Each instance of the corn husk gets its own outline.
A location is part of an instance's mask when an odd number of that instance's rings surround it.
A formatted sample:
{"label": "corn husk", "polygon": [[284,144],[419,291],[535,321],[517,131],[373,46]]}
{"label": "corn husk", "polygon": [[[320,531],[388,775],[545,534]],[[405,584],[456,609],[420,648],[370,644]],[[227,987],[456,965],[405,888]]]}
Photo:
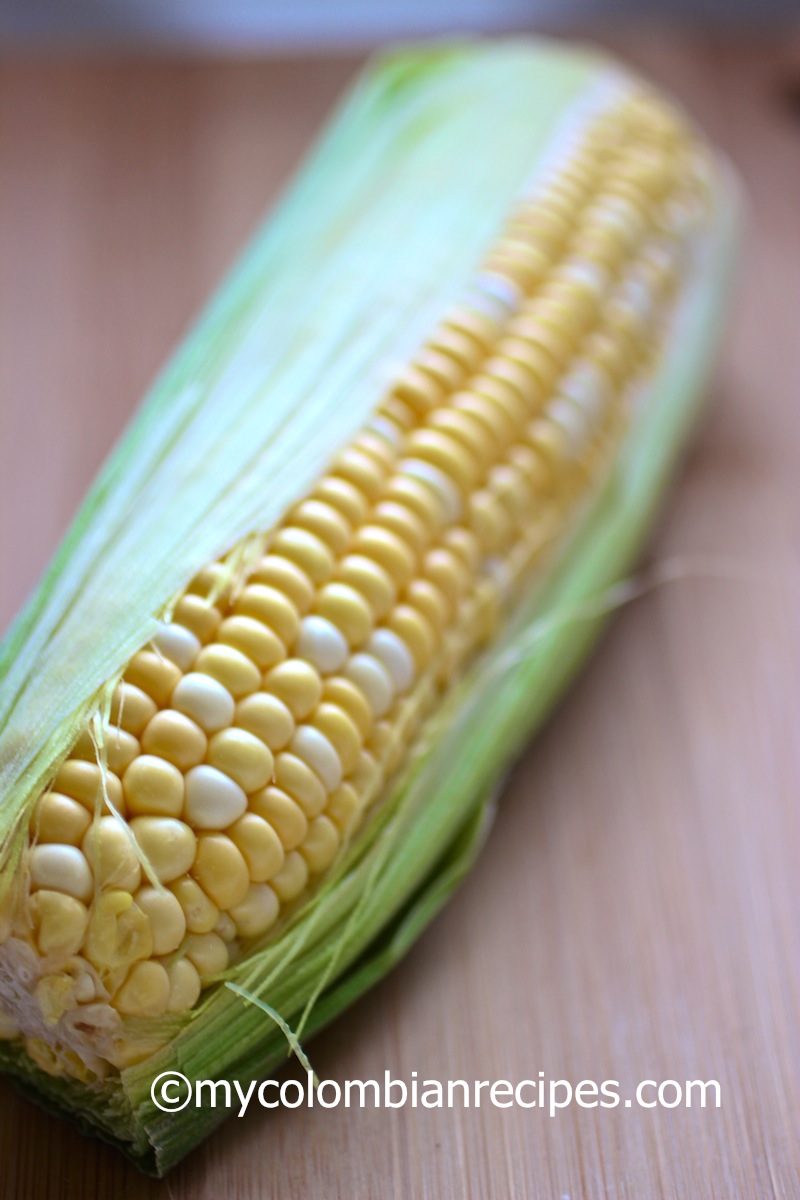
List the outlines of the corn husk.
{"label": "corn husk", "polygon": [[[177,592],[203,564],[276,521],[367,419],[395,374],[462,291],[524,183],[545,156],[558,124],[617,70],[600,57],[526,41],[485,47],[430,48],[386,55],[366,71],[300,176],[162,375],[95,484],[46,576],[4,643],[0,657],[0,889],[12,880],[31,804],[130,656],[151,638]],[[603,625],[603,595],[634,561],[690,429],[715,347],[736,239],[737,201],[727,170],[721,165],[716,183],[718,215],[675,315],[658,370],[649,382],[612,471],[539,575],[495,642],[478,658],[425,726],[411,759],[333,871],[272,941],[227,972],[228,983],[211,987],[190,1017],[164,1019],[172,1040],[155,1055],[96,1086],[46,1076],[10,1042],[0,1043],[0,1066],[40,1101],[115,1144],[147,1171],[163,1173],[226,1116],[221,1107],[162,1114],[150,1099],[150,1082],[162,1071],[177,1069],[188,1077],[248,1081],[271,1073],[287,1056],[286,1033],[245,995],[266,1003],[304,1039],[336,1016],[399,960],[466,874],[486,835],[498,781],[571,679]]]}

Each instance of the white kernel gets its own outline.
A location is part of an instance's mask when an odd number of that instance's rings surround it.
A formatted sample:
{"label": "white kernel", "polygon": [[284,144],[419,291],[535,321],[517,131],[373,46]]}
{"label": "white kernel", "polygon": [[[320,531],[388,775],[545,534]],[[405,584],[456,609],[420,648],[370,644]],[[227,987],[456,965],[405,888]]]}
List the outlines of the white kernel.
{"label": "white kernel", "polygon": [[478,275],[470,292],[470,299],[489,297],[500,304],[500,308],[494,313],[490,311],[487,315],[493,316],[497,314],[502,318],[506,318],[518,308],[522,298],[522,293],[520,289],[514,282],[502,275],[489,271],[485,271]]}
{"label": "white kernel", "polygon": [[352,681],[364,694],[375,717],[382,717],[390,709],[395,697],[395,688],[391,677],[381,662],[372,654],[358,653],[350,658],[343,669],[343,674]]}
{"label": "white kernel", "polygon": [[184,672],[190,670],[201,647],[199,639],[188,629],[177,623],[164,623],[158,633],[153,639],[153,644],[162,655],[174,663]]}
{"label": "white kernel", "polygon": [[651,290],[643,280],[631,274],[623,280],[615,295],[632,309],[643,323],[647,323],[652,320],[654,313],[654,298]]}
{"label": "white kernel", "polygon": [[561,278],[571,280],[586,285],[598,296],[603,295],[608,287],[609,277],[608,272],[597,263],[585,258],[574,258],[567,260],[559,269],[558,273]]}
{"label": "white kernel", "polygon": [[53,843],[35,846],[30,853],[30,864],[31,880],[34,887],[63,892],[85,902],[91,898],[93,887],[93,876],[87,860],[80,849],[72,845]]}
{"label": "white kernel", "polygon": [[184,676],[176,686],[172,695],[172,704],[174,708],[192,718],[207,732],[213,732],[230,725],[233,721],[235,706],[233,697],[223,685],[209,675],[198,673],[191,673]]}
{"label": "white kernel", "polygon": [[600,371],[590,363],[583,363],[572,371],[559,385],[559,391],[568,399],[588,414],[592,420],[598,419],[610,399],[611,390],[609,385],[602,376]]}
{"label": "white kernel", "polygon": [[579,456],[587,435],[587,421],[586,414],[576,405],[564,397],[557,397],[547,406],[546,413],[547,417],[556,424],[566,433],[568,441],[568,452],[573,457]]}
{"label": "white kernel", "polygon": [[341,762],[334,748],[328,739],[313,726],[303,725],[297,729],[290,745],[291,752],[303,760],[312,768],[322,781],[329,793],[340,787],[343,777]]}
{"label": "white kernel", "polygon": [[372,634],[365,648],[367,652],[375,656],[387,670],[398,692],[402,693],[408,690],[413,683],[416,671],[413,658],[408,648],[399,636],[389,629],[381,628]]}
{"label": "white kernel", "polygon": [[341,632],[330,622],[324,618],[314,615],[303,618],[296,647],[296,653],[316,667],[323,674],[329,674],[338,671],[345,663],[349,654],[349,646]]}
{"label": "white kernel", "polygon": [[201,829],[223,829],[238,819],[247,810],[247,797],[241,787],[221,771],[204,763],[191,769],[186,776],[185,818],[193,827]]}
{"label": "white kernel", "polygon": [[401,460],[398,466],[398,472],[408,474],[430,488],[443,506],[446,523],[451,524],[459,521],[462,511],[462,502],[460,494],[455,484],[442,470],[423,460],[410,458]]}

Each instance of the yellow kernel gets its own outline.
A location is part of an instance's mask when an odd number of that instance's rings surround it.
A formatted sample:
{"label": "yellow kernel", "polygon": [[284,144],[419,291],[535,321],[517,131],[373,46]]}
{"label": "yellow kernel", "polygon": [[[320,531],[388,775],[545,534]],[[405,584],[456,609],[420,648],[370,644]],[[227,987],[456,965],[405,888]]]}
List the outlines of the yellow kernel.
{"label": "yellow kernel", "polygon": [[55,790],[80,801],[91,812],[104,809],[103,790],[103,781],[110,801],[118,811],[124,811],[125,802],[122,796],[122,786],[117,776],[108,769],[103,779],[102,768],[97,766],[97,762],[84,762],[76,758],[67,758],[66,762],[62,763],[53,785]]}
{"label": "yellow kernel", "polygon": [[293,604],[281,591],[262,583],[253,583],[245,587],[234,604],[234,610],[238,615],[250,617],[261,622],[276,634],[287,648],[291,647],[296,639],[299,629],[299,616]]}
{"label": "yellow kernel", "polygon": [[195,634],[202,643],[209,642],[214,635],[222,617],[217,607],[196,595],[186,593],[176,604],[173,614],[173,620],[178,622]]}
{"label": "yellow kernel", "polygon": [[386,623],[388,628],[399,636],[411,652],[418,671],[425,670],[435,650],[435,637],[430,625],[419,611],[409,605],[401,604],[392,609]]}
{"label": "yellow kernel", "polygon": [[192,935],[187,940],[186,957],[194,966],[202,979],[219,974],[226,970],[229,964],[229,952],[224,940],[217,934],[213,932],[204,934]]}
{"label": "yellow kernel", "polygon": [[381,429],[385,429],[385,423],[389,422],[393,429],[391,440],[395,450],[403,439],[404,434],[417,423],[417,416],[412,406],[395,396],[389,396],[383,400],[376,412],[375,417]]}
{"label": "yellow kernel", "polygon": [[413,552],[405,541],[392,532],[377,525],[369,525],[361,526],[354,539],[353,548],[360,554],[373,559],[387,571],[398,588],[408,583],[415,571],[416,561]]}
{"label": "yellow kernel", "polygon": [[50,842],[79,845],[91,821],[91,815],[86,807],[77,800],[56,792],[46,792],[37,803],[30,824],[31,837],[42,843]]}
{"label": "yellow kernel", "polygon": [[149,958],[153,949],[152,930],[146,917],[126,889],[114,889],[99,895],[92,905],[84,946],[84,954],[96,967],[111,971],[127,966],[135,960]]}
{"label": "yellow kernel", "polygon": [[479,425],[488,443],[486,452],[493,461],[502,452],[514,436],[515,428],[504,407],[496,403],[489,397],[470,391],[456,394],[452,402],[453,416],[464,415]]}
{"label": "yellow kernel", "polygon": [[343,783],[329,798],[326,814],[336,825],[341,835],[345,835],[354,826],[361,811],[361,798],[356,789],[349,783]]}
{"label": "yellow kernel", "polygon": [[387,445],[386,441],[369,429],[364,429],[356,438],[352,444],[352,448],[358,452],[366,454],[382,468],[384,476],[393,468],[395,456],[394,449]]}
{"label": "yellow kernel", "polygon": [[329,546],[335,556],[340,556],[345,553],[350,540],[352,530],[349,523],[336,508],[318,499],[309,499],[296,506],[289,514],[288,523],[307,530],[318,537]]}
{"label": "yellow kernel", "polygon": [[371,519],[374,523],[384,527],[397,535],[417,554],[421,553],[429,542],[432,535],[431,530],[409,506],[387,498],[374,507]]}
{"label": "yellow kernel", "polygon": [[432,349],[423,349],[415,358],[413,366],[422,373],[429,376],[447,392],[451,392],[457,389],[460,385],[464,375],[464,368],[451,357]]}
{"label": "yellow kernel", "polygon": [[406,590],[406,597],[410,605],[421,613],[430,625],[437,635],[441,635],[453,610],[442,592],[438,589],[427,579],[414,579]]}
{"label": "yellow kernel", "polygon": [[518,430],[530,415],[528,407],[519,394],[517,388],[495,374],[484,373],[470,381],[470,391],[482,397],[506,417],[512,430]]}
{"label": "yellow kernel", "polygon": [[406,402],[416,413],[423,414],[441,402],[445,392],[445,388],[439,380],[432,375],[423,371],[416,366],[412,365],[405,369],[400,377],[393,385],[391,389],[392,396]]}
{"label": "yellow kernel", "polygon": [[282,556],[293,562],[318,586],[332,576],[334,565],[334,559],[330,549],[320,538],[306,530],[290,526],[278,531],[270,547],[271,552]]}
{"label": "yellow kernel", "polygon": [[127,826],[112,815],[101,818],[90,826],[82,842],[83,852],[91,868],[97,885],[101,887],[116,887],[132,893],[139,885],[141,878],[141,870],[134,843]]}
{"label": "yellow kernel", "polygon": [[475,484],[479,476],[479,466],[476,458],[451,436],[437,429],[418,429],[411,434],[409,440],[409,454],[431,464],[441,470],[457,484],[463,492],[468,493]]}
{"label": "yellow kernel", "polygon": [[312,725],[324,735],[333,747],[340,761],[343,773],[347,775],[355,766],[361,749],[363,737],[356,725],[347,713],[335,704],[322,702],[311,718]]}
{"label": "yellow kernel", "polygon": [[303,615],[310,609],[314,595],[314,587],[310,578],[296,563],[285,557],[274,554],[268,554],[261,559],[250,576],[250,582],[265,584],[283,593],[291,602],[299,614]]}
{"label": "yellow kernel", "polygon": [[215,561],[207,564],[194,576],[187,589],[189,593],[198,595],[215,603],[219,601],[227,601],[233,586],[233,573],[230,567],[219,561]]}
{"label": "yellow kernel", "polygon": [[496,339],[497,333],[497,325],[493,320],[477,310],[461,306],[450,312],[444,321],[444,325],[468,337],[479,349],[485,353],[490,349]]}
{"label": "yellow kernel", "polygon": [[366,519],[368,508],[367,501],[360,491],[352,484],[343,479],[332,476],[326,476],[315,487],[314,496],[340,511],[351,527],[357,527]]}
{"label": "yellow kernel", "polygon": [[151,650],[141,650],[131,659],[125,671],[125,680],[141,689],[160,705],[166,705],[175,687],[182,677],[182,672],[174,663]]}
{"label": "yellow kernel", "polygon": [[170,709],[158,712],[147,725],[142,737],[142,749],[145,754],[159,756],[183,771],[185,771],[201,762],[205,756],[207,744],[206,735],[196,722],[184,714]]}
{"label": "yellow kernel", "polygon": [[373,754],[366,750],[362,750],[358,765],[348,781],[358,793],[362,806],[370,802],[374,797],[375,784],[379,781],[382,773],[378,763]]}
{"label": "yellow kernel", "polygon": [[629,371],[629,363],[623,347],[620,343],[608,334],[601,331],[597,331],[590,335],[584,346],[583,351],[585,357],[600,367],[607,373],[614,384],[618,387],[624,382]]}
{"label": "yellow kernel", "polygon": [[521,444],[513,447],[509,452],[508,458],[511,466],[520,471],[523,476],[537,495],[545,491],[549,485],[550,477],[550,471],[543,462],[541,456],[527,446]]}
{"label": "yellow kernel", "polygon": [[395,725],[391,721],[383,720],[375,724],[368,744],[368,751],[376,760],[386,775],[391,775],[401,762],[404,754],[404,741]]}
{"label": "yellow kernel", "polygon": [[434,334],[428,343],[429,348],[454,360],[462,370],[471,372],[477,369],[481,356],[480,350],[475,344],[474,340],[460,332],[442,325]]}
{"label": "yellow kernel", "polygon": [[451,551],[438,547],[428,552],[423,561],[420,573],[442,592],[452,606],[456,605],[469,586],[469,574],[463,564]]}
{"label": "yellow kernel", "polygon": [[273,756],[266,744],[253,734],[241,728],[231,727],[213,735],[208,746],[208,763],[231,778],[247,793],[264,788],[273,777]]}
{"label": "yellow kernel", "polygon": [[[514,343],[509,339],[502,342],[498,347],[499,354],[486,362],[484,370],[487,377],[508,386],[529,411],[532,405],[539,409],[545,397],[545,390],[529,362],[530,350],[524,343]],[[518,355],[513,354],[512,345],[519,345],[521,349]]]}
{"label": "yellow kernel", "polygon": [[305,836],[308,825],[307,818],[298,803],[283,791],[275,786],[270,786],[250,797],[250,810],[270,824],[277,834],[285,851],[293,850],[299,845]]}
{"label": "yellow kernel", "polygon": [[136,759],[127,769],[123,778],[123,785],[128,812],[135,815],[146,814],[178,817],[182,812],[184,800],[184,781],[180,771],[172,764],[152,755],[145,754]]}
{"label": "yellow kernel", "polygon": [[238,702],[234,718],[236,726],[252,734],[266,744],[273,753],[285,747],[291,739],[295,726],[294,718],[286,705],[274,695],[263,691],[254,693]]}
{"label": "yellow kernel", "polygon": [[264,882],[252,884],[242,902],[231,910],[231,915],[236,924],[238,935],[244,938],[251,938],[261,936],[276,922],[280,908],[280,901],[274,890]]}
{"label": "yellow kernel", "polygon": [[404,505],[420,518],[430,536],[434,536],[444,523],[447,517],[446,508],[440,496],[420,480],[405,473],[398,473],[392,477],[387,487],[386,495],[388,499]]}
{"label": "yellow kernel", "polygon": [[515,321],[513,329],[514,336],[504,340],[499,348],[508,362],[524,373],[523,378],[529,381],[527,392],[520,392],[528,402],[535,401],[539,408],[556,383],[559,373],[575,355],[578,343],[571,342],[550,324],[529,316],[521,316]]}
{"label": "yellow kernel", "polygon": [[470,495],[469,504],[470,524],[485,554],[494,554],[504,550],[513,535],[513,526],[507,511],[494,494],[488,489],[482,489]]}
{"label": "yellow kernel", "polygon": [[529,425],[527,432],[527,441],[539,454],[551,472],[551,479],[554,483],[558,481],[560,476],[560,471],[565,461],[568,448],[568,440],[566,432],[554,423],[544,418],[538,418]]}
{"label": "yellow kernel", "polygon": [[196,841],[194,833],[188,825],[172,817],[142,815],[135,817],[130,821],[130,827],[152,871],[160,883],[169,883],[187,872],[191,866],[195,855]]}
{"label": "yellow kernel", "polygon": [[516,521],[523,523],[529,520],[533,514],[534,492],[527,478],[520,469],[506,462],[497,466],[489,473],[488,488],[498,499]]}
{"label": "yellow kernel", "polygon": [[302,720],[310,714],[319,702],[322,692],[322,683],[318,672],[308,663],[300,659],[290,659],[271,670],[264,677],[264,688],[279,698],[289,709],[296,720]]}
{"label": "yellow kernel", "polygon": [[352,680],[339,676],[333,676],[326,679],[323,689],[323,700],[340,707],[354,724],[362,739],[367,737],[372,725],[372,710],[364,693]]}
{"label": "yellow kernel", "polygon": [[29,902],[29,911],[39,953],[43,956],[67,957],[78,953],[83,943],[89,919],[89,913],[86,905],[73,896],[60,892],[43,889],[32,893]]}
{"label": "yellow kernel", "polygon": [[286,658],[286,649],[284,644],[273,630],[268,628],[261,621],[249,616],[236,615],[225,619],[221,624],[217,635],[219,642],[233,647],[251,659],[261,671],[267,670]]}
{"label": "yellow kernel", "polygon": [[70,753],[71,757],[96,763],[98,752],[92,736],[88,728],[84,728],[80,733],[72,746]]}
{"label": "yellow kernel", "polygon": [[117,726],[138,737],[157,710],[157,706],[150,696],[135,685],[121,681],[114,690],[110,712],[110,722],[113,728]]}
{"label": "yellow kernel", "polygon": [[321,780],[305,761],[294,755],[284,751],[277,755],[275,762],[275,780],[279,788],[287,793],[299,803],[307,817],[314,817],[324,809],[327,799],[327,793]]}
{"label": "yellow kernel", "polygon": [[166,1012],[170,991],[169,979],[166,969],[160,964],[150,960],[136,963],[132,968],[125,982],[111,1000],[114,1006],[121,1014],[135,1016],[155,1016]]}
{"label": "yellow kernel", "polygon": [[208,675],[222,685],[235,699],[259,689],[261,679],[260,672],[249,658],[231,646],[219,644],[213,644],[203,648],[197,658],[196,671]]}
{"label": "yellow kernel", "polygon": [[182,906],[174,894],[168,890],[157,889],[151,886],[146,886],[139,889],[134,896],[135,903],[148,919],[152,935],[152,953],[159,956],[170,953],[178,948],[186,933],[186,919]]}
{"label": "yellow kernel", "polygon": [[299,850],[306,861],[310,874],[319,874],[329,866],[337,854],[341,840],[338,828],[330,818],[321,814],[310,823],[308,833]]}
{"label": "yellow kernel", "polygon": [[296,849],[288,853],[283,867],[280,872],[271,879],[270,885],[281,901],[287,903],[296,898],[304,889],[308,881],[309,869],[305,859]]}
{"label": "yellow kernel", "polygon": [[485,463],[489,459],[494,459],[498,452],[497,442],[491,435],[491,427],[466,411],[448,407],[434,411],[430,416],[428,424],[432,428],[448,435],[463,445],[465,449],[477,459]]}
{"label": "yellow kernel", "polygon": [[285,855],[281,839],[270,823],[252,810],[244,814],[228,831],[231,838],[245,859],[251,880],[258,882],[265,882],[282,867]]}
{"label": "yellow kernel", "polygon": [[369,501],[375,501],[383,489],[386,473],[374,457],[353,444],[336,457],[331,474],[343,478],[366,496]]}
{"label": "yellow kernel", "polygon": [[105,752],[108,768],[118,776],[122,774],[129,763],[133,761],[140,752],[140,744],[137,738],[122,729],[104,727]]}
{"label": "yellow kernel", "polygon": [[349,555],[340,562],[337,575],[341,582],[355,589],[366,601],[375,620],[380,620],[390,608],[396,596],[396,585],[385,569],[371,559],[362,555]]}
{"label": "yellow kernel", "polygon": [[213,931],[217,934],[227,943],[235,941],[237,934],[235,923],[227,912],[221,912]]}
{"label": "yellow kernel", "polygon": [[362,644],[370,634],[373,623],[373,614],[367,602],[359,592],[348,584],[332,581],[321,588],[317,598],[316,610],[318,614],[332,623],[343,635],[352,648]]}
{"label": "yellow kernel", "polygon": [[166,966],[169,983],[169,995],[167,1005],[167,1011],[172,1013],[186,1011],[193,1008],[199,998],[201,990],[200,978],[196,968],[185,956]]}
{"label": "yellow kernel", "polygon": [[218,909],[196,881],[186,875],[170,884],[169,889],[178,901],[183,911],[187,929],[190,933],[197,934],[207,933],[214,929],[220,914]]}
{"label": "yellow kernel", "polygon": [[192,873],[211,900],[223,911],[230,908],[242,901],[250,882],[250,878],[244,857],[230,838],[220,833],[203,833],[198,837],[196,855],[192,869]]}

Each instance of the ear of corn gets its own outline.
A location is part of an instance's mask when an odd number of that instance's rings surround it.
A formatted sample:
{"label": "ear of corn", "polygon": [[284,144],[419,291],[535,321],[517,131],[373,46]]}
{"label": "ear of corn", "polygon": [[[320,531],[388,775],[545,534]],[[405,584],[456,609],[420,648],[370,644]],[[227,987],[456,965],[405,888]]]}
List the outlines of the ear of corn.
{"label": "ear of corn", "polygon": [[679,115],[645,87],[596,58],[524,43],[393,55],[368,72],[299,181],[165,374],[95,487],[47,577],[3,647],[1,721],[0,1062],[25,1086],[118,1144],[146,1169],[165,1171],[224,1115],[217,1109],[161,1114],[148,1096],[152,1078],[173,1067],[192,1077],[250,1080],[273,1070],[286,1050],[282,1032],[223,981],[266,1003],[306,1034],[319,1027],[392,966],[450,893],[479,849],[497,780],[579,664],[601,622],[580,609],[620,575],[637,550],[690,423],[716,334],[735,233],[735,200],[726,170]]}

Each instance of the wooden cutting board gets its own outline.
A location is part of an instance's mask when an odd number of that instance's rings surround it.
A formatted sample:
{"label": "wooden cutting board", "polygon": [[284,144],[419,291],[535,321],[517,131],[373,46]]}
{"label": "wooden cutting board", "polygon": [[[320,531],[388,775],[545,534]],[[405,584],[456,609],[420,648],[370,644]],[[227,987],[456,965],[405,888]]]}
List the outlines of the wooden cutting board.
{"label": "wooden cutting board", "polygon": [[[341,1080],[418,1074],[433,1078],[619,1080],[623,1096],[642,1080],[719,1080],[721,1108],[540,1110],[255,1111],[228,1124],[163,1183],[144,1180],[112,1151],[80,1137],[0,1084],[0,1193],[8,1200],[351,1198],[569,1200],[689,1200],[800,1196],[798,1104],[800,1073],[800,734],[800,56],[780,41],[725,43],[652,34],[615,40],[612,47],[681,97],[735,162],[750,191],[750,225],[733,320],[703,428],[651,546],[652,560],[686,557],[687,574],[620,611],[590,666],[508,783],[492,837],[473,876],[399,969],[310,1047],[319,1076]],[[84,490],[156,369],[294,166],[357,65],[355,59],[252,62],[41,60],[3,63],[0,86],[0,626],[6,626],[48,559]]]}

